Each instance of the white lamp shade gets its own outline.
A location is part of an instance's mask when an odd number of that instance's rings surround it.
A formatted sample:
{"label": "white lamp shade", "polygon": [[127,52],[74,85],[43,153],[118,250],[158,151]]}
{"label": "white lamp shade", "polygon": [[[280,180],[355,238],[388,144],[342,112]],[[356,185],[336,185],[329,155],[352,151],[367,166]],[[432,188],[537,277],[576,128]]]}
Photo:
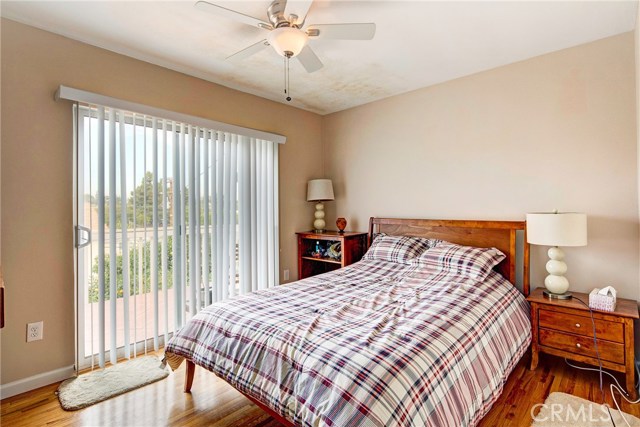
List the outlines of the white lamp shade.
{"label": "white lamp shade", "polygon": [[319,201],[334,200],[334,194],[332,185],[332,181],[329,179],[316,179],[308,181],[307,196],[307,201]]}
{"label": "white lamp shade", "polygon": [[291,27],[280,27],[271,31],[268,36],[268,43],[282,56],[287,56],[285,52],[291,52],[291,56],[294,57],[299,54],[308,42],[308,37],[306,33],[299,29]]}
{"label": "white lamp shade", "polygon": [[587,245],[587,218],[585,213],[531,213],[526,215],[527,242],[531,244],[550,246],[583,246]]}

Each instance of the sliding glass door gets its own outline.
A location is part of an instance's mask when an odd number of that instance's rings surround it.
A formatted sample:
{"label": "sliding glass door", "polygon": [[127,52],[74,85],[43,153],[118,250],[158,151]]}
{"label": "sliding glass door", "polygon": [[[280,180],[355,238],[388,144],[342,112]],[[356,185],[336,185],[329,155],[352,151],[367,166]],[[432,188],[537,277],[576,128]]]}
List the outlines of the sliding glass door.
{"label": "sliding glass door", "polygon": [[75,105],[76,154],[75,197],[76,252],[77,350],[79,367],[98,366],[159,348],[186,320],[211,303],[239,294],[276,285],[278,281],[278,238],[277,143],[257,139],[97,105]]}

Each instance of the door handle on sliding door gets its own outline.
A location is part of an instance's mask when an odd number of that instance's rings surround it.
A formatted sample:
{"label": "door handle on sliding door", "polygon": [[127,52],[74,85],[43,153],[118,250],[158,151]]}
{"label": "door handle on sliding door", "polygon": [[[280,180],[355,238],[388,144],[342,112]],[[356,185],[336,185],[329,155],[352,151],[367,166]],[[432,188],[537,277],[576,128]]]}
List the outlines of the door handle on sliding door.
{"label": "door handle on sliding door", "polygon": [[[90,244],[91,242],[91,230],[87,227],[82,226],[77,224],[76,228],[75,239],[75,243],[77,248],[81,248]],[[80,234],[84,232],[84,237]],[[81,238],[85,237],[84,242]]]}

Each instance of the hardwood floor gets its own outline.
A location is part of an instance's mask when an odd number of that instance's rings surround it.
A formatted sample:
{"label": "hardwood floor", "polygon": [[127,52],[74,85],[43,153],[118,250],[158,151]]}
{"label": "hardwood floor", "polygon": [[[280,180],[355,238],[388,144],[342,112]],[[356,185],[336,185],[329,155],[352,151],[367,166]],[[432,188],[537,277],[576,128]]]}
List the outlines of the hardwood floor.
{"label": "hardwood floor", "polygon": [[[82,410],[73,412],[66,412],[60,408],[55,392],[59,385],[55,384],[1,401],[0,423],[3,427],[12,426],[159,426],[164,425],[234,427],[276,427],[281,426],[226,383],[203,369],[197,368],[191,395],[183,393],[184,363],[180,369],[166,379]],[[534,404],[543,402],[549,393],[556,391],[566,392],[593,401],[600,401],[598,373],[579,371],[568,366],[560,359],[552,356],[542,355],[537,371],[527,370],[528,356],[523,358],[509,377],[503,393],[492,409],[482,421],[479,426],[529,426],[531,421],[530,409]],[[640,417],[640,405],[632,405],[624,402],[621,408],[626,412]],[[610,381],[605,379],[606,401],[613,406],[608,388]]]}
{"label": "hardwood floor", "polygon": [[[478,426],[482,427],[501,426],[529,426],[531,422],[530,411],[534,404],[542,403],[551,392],[563,392],[595,402],[601,402],[601,394],[599,386],[599,373],[575,369],[567,365],[562,358],[548,355],[541,355],[538,367],[535,371],[531,371],[527,368],[531,357],[527,354],[519,363],[509,377],[502,394],[491,409]],[[616,395],[618,403],[623,411],[640,417],[640,404],[632,405],[623,400],[620,396]],[[605,402],[615,408],[609,389],[611,381],[607,375],[603,375],[603,386],[605,393]],[[620,384],[624,385],[624,377],[620,374],[615,374]]]}

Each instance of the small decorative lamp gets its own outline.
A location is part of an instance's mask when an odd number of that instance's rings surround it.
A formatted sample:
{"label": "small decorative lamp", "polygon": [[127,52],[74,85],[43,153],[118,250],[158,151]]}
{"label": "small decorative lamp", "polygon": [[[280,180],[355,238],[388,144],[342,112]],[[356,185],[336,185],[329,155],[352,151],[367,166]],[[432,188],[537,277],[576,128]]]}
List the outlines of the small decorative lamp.
{"label": "small decorative lamp", "polygon": [[536,245],[552,246],[548,252],[549,260],[546,264],[546,269],[549,274],[544,281],[546,289],[543,293],[547,298],[567,299],[571,298],[571,293],[567,292],[569,287],[569,282],[564,276],[568,268],[564,260],[564,252],[557,246],[585,246],[587,242],[587,218],[585,213],[554,213],[531,213],[526,215],[527,242]]}
{"label": "small decorative lamp", "polygon": [[334,200],[334,194],[331,179],[316,179],[308,181],[307,196],[307,201],[312,201],[317,202],[315,206],[316,207],[315,218],[313,225],[316,232],[323,232],[326,224],[324,220],[325,214],[323,201]]}

